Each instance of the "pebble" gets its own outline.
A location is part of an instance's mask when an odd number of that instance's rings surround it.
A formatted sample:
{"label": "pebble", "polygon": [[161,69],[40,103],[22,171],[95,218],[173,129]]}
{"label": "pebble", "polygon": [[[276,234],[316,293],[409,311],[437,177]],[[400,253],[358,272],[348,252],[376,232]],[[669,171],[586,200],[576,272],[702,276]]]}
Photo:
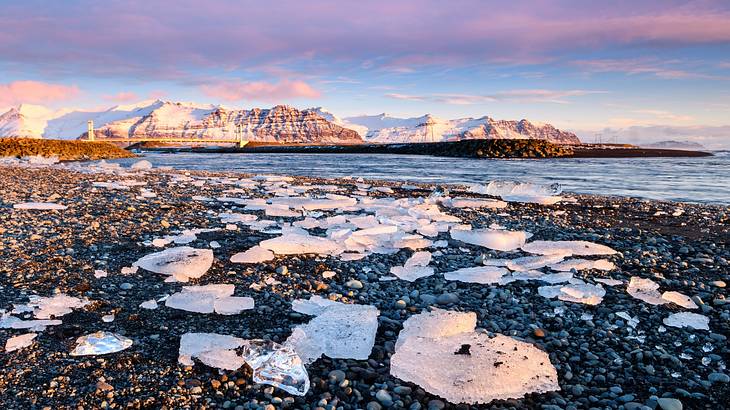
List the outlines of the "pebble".
{"label": "pebble", "polygon": [[349,288],[354,289],[361,289],[363,288],[363,284],[361,281],[354,279],[350,279],[352,280],[347,281],[345,285],[346,286]]}
{"label": "pebble", "polygon": [[716,372],[714,372],[709,374],[708,379],[710,382],[717,383],[728,383],[730,382],[730,378],[727,374]]}
{"label": "pebble", "polygon": [[677,399],[673,398],[658,398],[657,403],[662,410],[683,410],[683,405],[681,401]]}
{"label": "pebble", "polygon": [[458,303],[459,302],[459,298],[457,294],[453,293],[444,293],[440,295],[439,295],[437,299],[437,303],[441,305],[445,305]]}

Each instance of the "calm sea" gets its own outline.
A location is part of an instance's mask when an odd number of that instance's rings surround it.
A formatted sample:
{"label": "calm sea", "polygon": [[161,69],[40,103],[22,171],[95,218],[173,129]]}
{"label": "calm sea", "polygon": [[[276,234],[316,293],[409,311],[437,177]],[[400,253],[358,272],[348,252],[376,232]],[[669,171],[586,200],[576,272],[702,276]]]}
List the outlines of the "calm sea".
{"label": "calm sea", "polygon": [[[250,173],[300,175],[332,178],[350,176],[372,179],[397,180],[445,184],[454,183],[486,183],[492,180],[508,180],[537,183],[561,183],[565,191],[596,194],[630,196],[675,201],[730,204],[730,151],[718,151],[713,157],[693,158],[557,159],[523,160],[443,158],[426,156],[342,154],[263,154],[145,153],[144,157],[157,166],[171,166],[178,169],[245,172]],[[136,160],[117,160],[128,165]]]}

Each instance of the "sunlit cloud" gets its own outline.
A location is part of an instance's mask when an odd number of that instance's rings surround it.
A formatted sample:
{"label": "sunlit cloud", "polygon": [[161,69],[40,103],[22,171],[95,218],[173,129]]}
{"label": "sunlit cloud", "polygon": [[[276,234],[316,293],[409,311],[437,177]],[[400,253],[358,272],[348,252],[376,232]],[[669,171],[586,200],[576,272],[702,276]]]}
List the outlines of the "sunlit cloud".
{"label": "sunlit cloud", "polygon": [[662,110],[650,109],[643,109],[639,110],[634,110],[635,113],[648,115],[653,117],[657,119],[666,120],[674,122],[686,122],[694,120],[693,116],[679,114],[675,114],[667,111]]}
{"label": "sunlit cloud", "polygon": [[584,60],[574,61],[572,64],[587,72],[604,73],[614,72],[629,75],[649,75],[664,79],[712,78],[716,77],[703,73],[690,71],[671,66],[678,64],[678,61],[674,61],[662,62],[644,59],[626,59],[622,60],[612,59],[598,59],[596,60]]}
{"label": "sunlit cloud", "polygon": [[211,84],[202,85],[200,88],[203,94],[219,99],[230,102],[245,100],[255,100],[271,102],[279,102],[282,100],[296,98],[315,98],[320,97],[321,93],[303,81],[296,81],[284,80],[274,83],[262,81],[246,82],[234,80],[232,81],[222,81]]}
{"label": "sunlit cloud", "polygon": [[107,101],[117,103],[127,103],[140,100],[139,96],[133,92],[121,92],[111,95],[103,95],[102,98]]}
{"label": "sunlit cloud", "polygon": [[37,81],[15,81],[8,83],[0,84],[0,107],[14,106],[22,103],[45,104],[71,100],[79,95],[80,91],[78,87],[74,85],[55,84]]}
{"label": "sunlit cloud", "polygon": [[535,89],[524,89],[522,90],[510,90],[487,95],[453,94],[441,94],[417,95],[394,93],[389,93],[384,96],[390,98],[418,102],[434,102],[446,104],[461,105],[481,104],[485,103],[501,101],[543,103],[567,104],[570,103],[569,98],[595,94],[605,93],[605,91],[591,90],[557,90]]}

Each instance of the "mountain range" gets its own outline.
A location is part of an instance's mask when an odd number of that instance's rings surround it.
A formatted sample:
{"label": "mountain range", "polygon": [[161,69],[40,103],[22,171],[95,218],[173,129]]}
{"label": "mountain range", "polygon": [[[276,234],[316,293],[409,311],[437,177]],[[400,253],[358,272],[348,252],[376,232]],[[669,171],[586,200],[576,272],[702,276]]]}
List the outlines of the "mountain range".
{"label": "mountain range", "polygon": [[87,120],[94,120],[96,139],[108,137],[206,138],[235,138],[239,126],[245,140],[284,143],[324,143],[329,144],[435,142],[469,139],[539,139],[561,144],[581,143],[575,134],[559,130],[548,124],[533,123],[525,119],[518,121],[496,120],[487,116],[478,118],[442,119],[429,115],[410,118],[397,118],[385,114],[340,118],[320,107],[301,110],[285,105],[278,105],[268,109],[235,109],[222,106],[154,100],[128,105],[120,105],[98,111],[65,109],[53,111],[41,106],[23,104],[0,115],[0,137],[21,137],[63,139],[76,139],[86,134]]}
{"label": "mountain range", "polygon": [[640,146],[644,148],[663,149],[688,150],[702,150],[706,149],[703,145],[692,141],[688,141],[684,140],[680,141],[674,140],[668,140],[664,141],[660,141],[652,143],[643,144]]}

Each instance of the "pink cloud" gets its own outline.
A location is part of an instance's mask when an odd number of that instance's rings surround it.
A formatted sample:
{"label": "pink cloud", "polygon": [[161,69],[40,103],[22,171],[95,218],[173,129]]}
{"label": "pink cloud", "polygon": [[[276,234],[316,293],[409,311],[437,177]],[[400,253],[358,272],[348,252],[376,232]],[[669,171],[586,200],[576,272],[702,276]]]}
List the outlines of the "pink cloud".
{"label": "pink cloud", "polygon": [[445,94],[441,93],[424,95],[416,95],[396,93],[391,93],[385,94],[385,97],[394,99],[418,102],[434,102],[455,105],[464,105],[479,104],[502,101],[515,102],[546,103],[565,104],[569,103],[568,98],[584,96],[594,94],[602,94],[606,91],[576,89],[572,90],[523,89],[503,91],[487,95],[457,94]]}
{"label": "pink cloud", "polygon": [[451,2],[422,0],[348,2],[347,6],[333,1],[307,2],[288,0],[267,3],[263,6],[242,7],[239,2],[211,0],[201,9],[199,0],[99,2],[84,0],[35,4],[30,0],[4,5],[0,18],[0,55],[6,60],[51,70],[74,70],[101,75],[153,76],[186,80],[198,70],[258,67],[315,62],[336,70],[340,62],[403,71],[416,70],[425,65],[453,65],[488,62],[530,64],[553,61],[582,50],[633,50],[639,47],[681,48],[689,45],[730,43],[730,2],[717,0],[690,2],[666,0],[648,0],[640,2],[588,2],[575,0],[513,1],[461,0],[457,8]]}
{"label": "pink cloud", "polygon": [[229,81],[203,85],[200,88],[205,95],[231,102],[243,100],[256,100],[277,102],[283,99],[298,98],[316,98],[320,96],[320,92],[315,89],[308,84],[302,81],[282,80],[276,83],[261,81],[250,82],[234,81]]}
{"label": "pink cloud", "polygon": [[133,92],[120,92],[113,95],[105,95],[101,97],[106,100],[117,103],[127,103],[140,100],[137,94]]}
{"label": "pink cloud", "polygon": [[715,78],[713,76],[697,72],[693,72],[683,69],[672,67],[680,62],[676,61],[664,61],[664,62],[646,59],[596,59],[594,60],[586,60],[574,61],[572,64],[588,72],[614,72],[623,73],[629,75],[637,75],[641,74],[650,75],[664,79],[710,78]]}
{"label": "pink cloud", "polygon": [[78,87],[34,81],[25,80],[27,81],[16,81],[4,84],[0,84],[0,107],[17,105],[22,103],[45,104],[74,99],[80,92]]}

